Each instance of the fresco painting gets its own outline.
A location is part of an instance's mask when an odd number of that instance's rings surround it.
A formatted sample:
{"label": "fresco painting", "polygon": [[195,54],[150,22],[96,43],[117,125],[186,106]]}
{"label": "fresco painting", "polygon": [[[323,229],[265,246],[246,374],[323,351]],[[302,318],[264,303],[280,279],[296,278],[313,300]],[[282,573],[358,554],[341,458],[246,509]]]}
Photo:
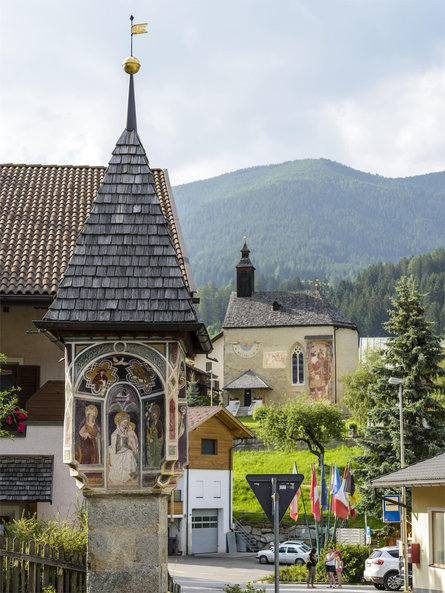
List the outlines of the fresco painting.
{"label": "fresco painting", "polygon": [[176,467],[182,470],[183,466],[187,463],[187,404],[180,404],[178,407],[178,459]]}
{"label": "fresco painting", "polygon": [[309,379],[309,394],[317,399],[328,399],[332,400],[333,396],[333,353],[332,340],[311,340],[306,343],[306,350],[307,364]]}
{"label": "fresco painting", "polygon": [[[66,401],[64,436],[64,461],[69,464],[75,476],[87,487],[103,489],[159,489],[173,481],[182,468],[186,455],[186,384],[183,352],[177,343],[159,343],[121,342],[107,344],[102,342],[94,345],[72,343],[67,349],[74,354],[72,361],[67,360],[67,377],[72,377],[74,390],[70,399]],[[179,431],[181,435],[181,462],[177,469]],[[183,394],[181,414],[178,405],[179,390]]]}
{"label": "fresco painting", "polygon": [[277,351],[273,352],[263,352],[263,368],[272,369],[286,368],[287,352],[283,351]]}
{"label": "fresco painting", "polygon": [[159,467],[163,458],[165,449],[164,444],[164,398],[158,397],[145,402],[145,467],[150,468]]}
{"label": "fresco painting", "polygon": [[138,479],[138,438],[135,431],[136,425],[131,419],[130,415],[124,411],[113,414],[113,420],[115,425],[115,429],[111,435],[108,450],[108,480],[110,485],[137,485]]}
{"label": "fresco painting", "polygon": [[75,458],[78,463],[82,465],[100,465],[102,456],[101,451],[101,402],[91,402],[77,399],[75,407]]}

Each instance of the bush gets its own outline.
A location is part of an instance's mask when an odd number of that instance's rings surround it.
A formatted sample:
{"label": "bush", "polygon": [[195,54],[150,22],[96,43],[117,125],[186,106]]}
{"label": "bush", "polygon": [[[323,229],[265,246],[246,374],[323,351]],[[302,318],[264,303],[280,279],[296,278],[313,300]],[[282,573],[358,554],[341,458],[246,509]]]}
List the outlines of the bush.
{"label": "bush", "polygon": [[[340,551],[342,556],[343,564],[342,581],[345,583],[356,583],[361,582],[365,566],[365,560],[369,555],[369,551],[367,546],[354,545],[350,544],[337,544],[335,549]],[[327,552],[327,548],[323,548],[320,553],[320,559],[316,568],[316,581],[327,581],[327,575],[325,567],[324,558]]]}
{"label": "bush", "polygon": [[[342,576],[343,583],[359,583],[362,579],[365,565],[365,561],[369,554],[368,547],[348,544],[342,545],[338,544],[335,549],[340,550],[344,565]],[[280,568],[280,582],[306,582],[308,574],[306,566],[290,565]],[[320,553],[320,559],[316,567],[316,574],[315,578],[316,582],[328,582],[324,559],[328,549],[323,548]],[[266,579],[271,581],[275,580],[273,575]]]}
{"label": "bush", "polygon": [[11,538],[17,538],[22,542],[28,542],[33,539],[36,543],[47,544],[54,548],[63,547],[67,558],[68,558],[75,552],[81,553],[83,556],[86,552],[87,540],[87,520],[85,507],[80,507],[70,519],[49,521],[43,518],[37,518],[35,514],[31,516],[27,517],[23,515],[19,520],[15,520],[5,525],[5,536]]}

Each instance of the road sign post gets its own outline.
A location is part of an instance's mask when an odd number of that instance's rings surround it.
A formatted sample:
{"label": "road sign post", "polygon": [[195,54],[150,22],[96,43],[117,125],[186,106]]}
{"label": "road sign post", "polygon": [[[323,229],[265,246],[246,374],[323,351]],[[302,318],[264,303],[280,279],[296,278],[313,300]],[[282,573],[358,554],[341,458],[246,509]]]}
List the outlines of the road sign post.
{"label": "road sign post", "polygon": [[270,522],[274,525],[274,553],[275,575],[275,593],[279,593],[279,525],[284,515],[302,482],[305,477],[301,474],[250,474],[245,477],[248,482]]}

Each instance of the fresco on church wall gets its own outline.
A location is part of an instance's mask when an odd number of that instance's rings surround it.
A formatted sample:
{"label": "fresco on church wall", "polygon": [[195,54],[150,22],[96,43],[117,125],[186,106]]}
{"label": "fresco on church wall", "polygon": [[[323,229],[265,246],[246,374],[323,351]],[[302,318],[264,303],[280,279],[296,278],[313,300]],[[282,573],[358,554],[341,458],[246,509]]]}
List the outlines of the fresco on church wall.
{"label": "fresco on church wall", "polygon": [[180,404],[178,407],[178,456],[177,467],[181,469],[188,462],[187,455],[187,445],[188,441],[187,428],[187,404]]}
{"label": "fresco on church wall", "polygon": [[333,349],[332,340],[308,340],[306,343],[306,355],[309,384],[309,394],[318,400],[323,399],[333,400],[334,381],[333,364]]}
{"label": "fresco on church wall", "polygon": [[130,489],[146,490],[171,488],[182,472],[183,460],[179,463],[178,435],[181,431],[181,456],[185,458],[185,432],[186,404],[184,392],[184,409],[181,414],[182,425],[179,416],[179,393],[185,386],[185,353],[178,343],[122,342],[84,343],[66,343],[66,400],[63,457],[83,487],[115,490]]}

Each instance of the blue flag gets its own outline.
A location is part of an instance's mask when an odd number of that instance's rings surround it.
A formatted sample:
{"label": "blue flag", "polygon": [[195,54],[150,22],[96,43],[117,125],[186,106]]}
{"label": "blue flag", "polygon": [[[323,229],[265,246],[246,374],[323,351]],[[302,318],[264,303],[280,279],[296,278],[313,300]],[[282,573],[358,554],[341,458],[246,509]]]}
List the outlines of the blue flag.
{"label": "blue flag", "polygon": [[340,489],[342,484],[338,468],[335,461],[333,480],[332,485],[332,492],[335,496]]}
{"label": "blue flag", "polygon": [[321,460],[321,492],[320,497],[321,509],[325,511],[329,509],[328,499],[327,486],[326,481],[324,461],[324,457],[322,455]]}

